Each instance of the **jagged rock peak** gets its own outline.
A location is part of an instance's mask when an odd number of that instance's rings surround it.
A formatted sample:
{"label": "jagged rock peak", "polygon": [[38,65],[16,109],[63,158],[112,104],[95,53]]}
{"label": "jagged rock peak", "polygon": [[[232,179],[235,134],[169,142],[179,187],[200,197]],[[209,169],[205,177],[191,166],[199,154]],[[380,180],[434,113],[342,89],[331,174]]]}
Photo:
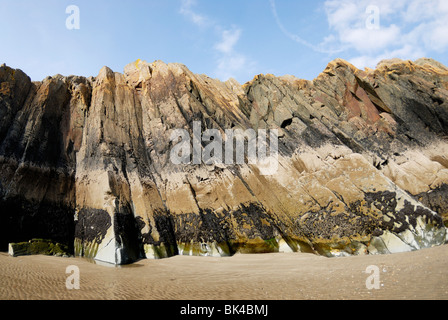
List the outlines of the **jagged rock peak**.
{"label": "jagged rock peak", "polygon": [[[0,249],[7,250],[9,243],[28,242],[31,238],[47,239],[66,245],[74,254],[116,264],[130,263],[141,258],[162,258],[178,254],[223,256],[237,253],[301,251],[331,256],[404,252],[444,244],[447,236],[448,204],[448,74],[447,68],[432,59],[382,61],[376,69],[359,70],[343,59],[335,59],[313,82],[290,76],[259,75],[242,85],[232,78],[225,82],[191,72],[185,65],[172,63],[136,61],[126,66],[121,74],[104,66],[96,77],[63,76],[57,75],[35,83],[23,72],[3,65],[0,69]],[[214,128],[223,135],[227,130],[278,130],[278,152],[273,170],[266,174],[266,162],[195,164],[192,158],[179,165],[172,161],[173,129],[180,129],[192,136],[199,123],[201,131]],[[211,148],[207,139],[198,144],[202,154]]]}

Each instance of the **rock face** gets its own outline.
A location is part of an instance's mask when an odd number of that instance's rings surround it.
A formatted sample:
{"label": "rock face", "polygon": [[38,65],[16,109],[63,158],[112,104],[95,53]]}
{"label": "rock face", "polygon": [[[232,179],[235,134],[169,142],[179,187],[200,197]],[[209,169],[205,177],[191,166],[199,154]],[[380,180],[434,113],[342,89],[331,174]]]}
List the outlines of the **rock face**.
{"label": "rock face", "polygon": [[[395,60],[381,61],[376,70],[361,71],[343,60],[335,60],[312,82],[289,76],[260,75],[242,86],[233,80],[223,82],[193,73],[181,64],[147,63],[139,60],[125,67],[124,74],[116,73],[105,66],[95,78],[53,76],[34,83],[22,71],[0,66],[0,248],[7,251],[8,243],[44,238],[66,244],[74,254],[116,264],[131,263],[142,258],[162,258],[179,254],[225,256],[238,252],[247,253],[289,251],[311,252],[328,256],[403,252],[445,244],[447,237],[445,225],[448,218],[448,69],[432,59],[421,59],[414,62]],[[279,133],[278,169],[274,175],[263,175],[259,164],[174,164],[169,156],[174,144],[170,137],[174,129],[184,129],[193,136],[194,123],[200,123],[202,130],[215,129],[224,134],[227,129],[276,129]]]}

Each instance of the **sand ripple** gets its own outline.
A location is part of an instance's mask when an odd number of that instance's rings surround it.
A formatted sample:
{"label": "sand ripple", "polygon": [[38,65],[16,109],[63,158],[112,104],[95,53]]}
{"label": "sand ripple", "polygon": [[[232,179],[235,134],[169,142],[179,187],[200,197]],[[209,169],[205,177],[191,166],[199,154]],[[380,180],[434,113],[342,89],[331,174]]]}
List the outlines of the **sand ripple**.
{"label": "sand ripple", "polygon": [[[83,259],[39,256],[13,258],[4,253],[0,253],[0,299],[5,300],[86,300],[216,300],[261,300],[338,299],[448,299],[448,246],[445,246],[411,253],[380,256],[355,257],[331,259],[305,254],[238,255],[231,258],[176,257],[163,260],[143,260],[131,266],[118,268],[93,264]],[[66,267],[74,264],[80,268],[80,290],[67,290],[66,285]],[[369,265],[376,265],[381,271],[380,276],[381,286],[379,290],[368,290],[365,283],[369,275],[364,272]]]}

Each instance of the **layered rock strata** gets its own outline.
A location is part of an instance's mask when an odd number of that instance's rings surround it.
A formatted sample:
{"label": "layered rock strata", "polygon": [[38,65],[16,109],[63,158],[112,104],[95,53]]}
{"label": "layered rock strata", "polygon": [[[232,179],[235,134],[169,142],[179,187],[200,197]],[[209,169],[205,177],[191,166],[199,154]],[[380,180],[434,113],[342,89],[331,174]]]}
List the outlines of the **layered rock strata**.
{"label": "layered rock strata", "polygon": [[[142,258],[162,258],[179,254],[223,256],[239,253],[277,252],[281,251],[308,252],[331,256],[404,252],[444,244],[447,238],[446,223],[448,214],[448,69],[432,59],[421,59],[414,62],[397,60],[382,61],[375,70],[360,70],[340,59],[334,61],[312,82],[289,76],[260,75],[242,86],[234,80],[223,82],[193,73],[181,64],[147,63],[140,60],[126,66],[123,75],[104,67],[95,78],[56,75],[35,83],[23,72],[3,65],[0,69],[0,248],[7,251],[8,243],[43,238],[63,243],[76,255],[116,264],[131,263]],[[216,129],[224,135],[227,129],[276,129],[279,133],[278,170],[272,175],[263,175],[259,164],[174,164],[169,156],[174,144],[170,137],[174,129],[183,129],[193,135],[194,123],[201,123],[201,130]]]}

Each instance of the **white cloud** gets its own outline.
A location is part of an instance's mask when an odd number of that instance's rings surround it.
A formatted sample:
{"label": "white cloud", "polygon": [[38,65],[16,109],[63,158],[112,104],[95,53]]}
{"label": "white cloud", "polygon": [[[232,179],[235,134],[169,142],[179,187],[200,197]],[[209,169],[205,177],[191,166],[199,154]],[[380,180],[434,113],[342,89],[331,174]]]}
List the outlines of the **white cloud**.
{"label": "white cloud", "polygon": [[377,52],[385,49],[397,42],[401,34],[400,28],[394,25],[389,26],[391,27],[381,28],[378,30],[370,30],[366,28],[346,28],[340,31],[339,32],[339,38],[341,42],[350,47],[353,48],[362,53],[369,52]]}
{"label": "white cloud", "polygon": [[[375,67],[376,63],[383,59],[388,58],[416,59],[435,51],[442,52],[448,48],[448,0],[397,0],[393,1],[385,0],[327,0],[324,5],[328,23],[332,35],[328,37],[333,45],[338,43],[342,44],[346,50],[351,50],[355,53],[351,60],[357,67]],[[379,10],[379,30],[370,30],[366,25],[366,20],[370,18],[366,8],[370,5],[375,5]]]}
{"label": "white cloud", "polygon": [[430,47],[437,51],[441,51],[445,50],[448,46],[448,19],[443,21],[438,21],[434,23],[433,23],[431,27],[432,31],[428,36],[426,39],[426,44]]}
{"label": "white cloud", "polygon": [[335,0],[325,2],[325,9],[327,16],[328,22],[330,27],[336,29],[341,29],[346,28],[354,22],[354,18],[359,14],[359,7],[356,2]]}

